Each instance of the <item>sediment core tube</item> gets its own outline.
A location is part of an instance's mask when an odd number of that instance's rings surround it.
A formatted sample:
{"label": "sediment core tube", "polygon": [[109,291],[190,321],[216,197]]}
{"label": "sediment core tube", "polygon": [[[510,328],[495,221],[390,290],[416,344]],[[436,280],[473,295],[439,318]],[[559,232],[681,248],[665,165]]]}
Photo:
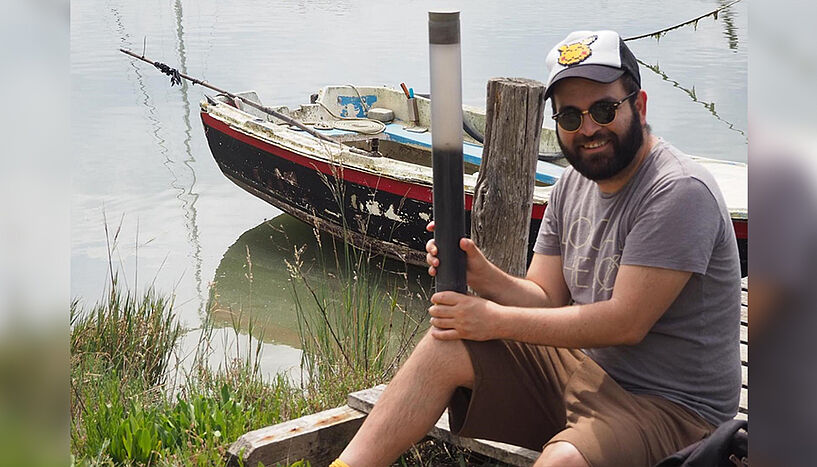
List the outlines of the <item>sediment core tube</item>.
{"label": "sediment core tube", "polygon": [[459,12],[429,12],[430,75],[433,176],[433,215],[436,227],[434,236],[438,249],[439,266],[437,270],[435,285],[437,291],[455,291],[466,293],[466,261],[464,252],[459,248],[459,239],[465,236],[465,222],[463,176],[462,93],[460,31]]}

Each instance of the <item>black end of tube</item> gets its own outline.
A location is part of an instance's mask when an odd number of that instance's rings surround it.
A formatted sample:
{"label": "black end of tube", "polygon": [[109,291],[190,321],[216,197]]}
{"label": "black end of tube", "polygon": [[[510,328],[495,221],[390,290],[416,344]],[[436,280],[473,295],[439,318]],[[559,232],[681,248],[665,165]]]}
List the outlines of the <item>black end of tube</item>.
{"label": "black end of tube", "polygon": [[465,218],[463,184],[463,155],[461,150],[446,151],[433,149],[433,172],[434,176],[433,193],[433,211],[435,223],[435,233],[434,237],[438,248],[438,258],[440,262],[435,279],[436,291],[444,291],[448,290],[463,293],[467,292],[466,275],[466,255],[459,246],[459,240],[465,236]]}

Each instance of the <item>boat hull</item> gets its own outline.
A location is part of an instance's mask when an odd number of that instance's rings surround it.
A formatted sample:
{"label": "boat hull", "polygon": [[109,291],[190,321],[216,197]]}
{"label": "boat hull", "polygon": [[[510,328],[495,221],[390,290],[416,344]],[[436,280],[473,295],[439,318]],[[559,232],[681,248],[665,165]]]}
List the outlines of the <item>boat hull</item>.
{"label": "boat hull", "polygon": [[[432,235],[425,230],[433,211],[431,186],[411,183],[313,159],[265,142],[243,133],[202,112],[206,136],[212,153],[222,172],[239,187],[285,212],[320,229],[352,243],[359,248],[391,256],[416,265],[425,265],[425,244]],[[534,206],[528,241],[531,248],[541,221],[544,205]],[[471,194],[465,194],[466,226],[470,226]]]}

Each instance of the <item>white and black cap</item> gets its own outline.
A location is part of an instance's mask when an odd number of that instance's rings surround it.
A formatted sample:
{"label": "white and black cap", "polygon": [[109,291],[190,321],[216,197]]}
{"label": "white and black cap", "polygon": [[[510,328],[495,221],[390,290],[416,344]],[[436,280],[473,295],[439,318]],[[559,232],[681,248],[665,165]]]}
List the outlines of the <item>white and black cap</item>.
{"label": "white and black cap", "polygon": [[634,55],[626,45],[617,32],[608,30],[602,31],[574,31],[550,50],[546,58],[546,64],[548,71],[546,98],[550,97],[554,84],[560,80],[571,77],[580,77],[603,83],[610,83],[618,79],[625,73],[629,73],[635,80],[639,87],[641,83],[638,64]]}

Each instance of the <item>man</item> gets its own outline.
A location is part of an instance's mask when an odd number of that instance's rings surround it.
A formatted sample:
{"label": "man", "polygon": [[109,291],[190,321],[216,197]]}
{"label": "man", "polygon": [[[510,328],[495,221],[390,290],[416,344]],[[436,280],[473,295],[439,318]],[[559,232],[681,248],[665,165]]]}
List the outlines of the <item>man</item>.
{"label": "man", "polygon": [[[387,465],[426,433],[448,406],[452,430],[465,436],[495,439],[543,451],[536,466],[648,465],[708,435],[716,425],[733,417],[737,410],[740,384],[739,340],[740,270],[734,232],[720,192],[710,174],[666,142],[652,135],[646,123],[647,94],[641,89],[637,61],[615,31],[577,31],[567,36],[547,57],[549,72],[546,95],[551,98],[559,143],[570,165],[552,192],[526,278],[511,277],[487,261],[472,240],[462,239],[459,246],[467,253],[467,280],[479,297],[440,291],[431,298],[431,328],[390,384],[369,416],[335,465],[357,467]],[[430,275],[439,265],[436,246],[432,240],[427,246]]]}

